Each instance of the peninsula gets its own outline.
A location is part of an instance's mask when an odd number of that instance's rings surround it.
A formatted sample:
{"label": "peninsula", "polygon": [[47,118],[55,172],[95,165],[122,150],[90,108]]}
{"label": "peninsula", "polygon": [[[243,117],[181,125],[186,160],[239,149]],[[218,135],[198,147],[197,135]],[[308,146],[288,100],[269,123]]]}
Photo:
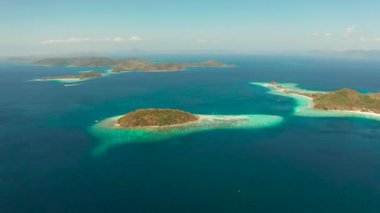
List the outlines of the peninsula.
{"label": "peninsula", "polygon": [[345,88],[335,91],[329,92],[304,90],[293,84],[281,84],[274,82],[270,83],[253,83],[265,87],[271,90],[271,93],[283,95],[292,97],[296,99],[299,105],[295,113],[303,114],[329,116],[337,116],[362,115],[365,117],[380,118],[380,93],[366,94],[362,94],[355,90]]}
{"label": "peninsula", "polygon": [[106,119],[93,125],[89,130],[91,134],[98,138],[100,142],[98,147],[94,150],[93,154],[98,155],[103,153],[115,146],[127,143],[137,143],[154,142],[159,141],[173,137],[186,135],[192,133],[220,129],[249,129],[271,127],[278,125],[283,121],[283,117],[272,115],[206,115],[192,114],[184,111],[173,109],[139,109],[121,116],[117,116]]}
{"label": "peninsula", "polygon": [[49,58],[41,60],[35,61],[34,60],[33,64],[43,66],[65,66],[88,67],[112,67],[111,72],[136,71],[155,72],[161,72],[165,71],[172,72],[185,70],[186,68],[193,67],[233,67],[236,65],[230,65],[226,64],[216,61],[209,61],[194,63],[184,63],[180,62],[174,63],[152,63],[148,61],[140,59],[113,59],[105,57],[75,57],[73,58]]}
{"label": "peninsula", "polygon": [[341,110],[350,111],[367,112],[380,114],[380,93],[372,94],[361,94],[357,91],[347,88],[331,92],[325,93],[305,93],[294,91],[289,91],[285,88],[275,82],[271,82],[273,86],[281,90],[285,93],[305,96],[313,99],[313,108],[319,110]]}

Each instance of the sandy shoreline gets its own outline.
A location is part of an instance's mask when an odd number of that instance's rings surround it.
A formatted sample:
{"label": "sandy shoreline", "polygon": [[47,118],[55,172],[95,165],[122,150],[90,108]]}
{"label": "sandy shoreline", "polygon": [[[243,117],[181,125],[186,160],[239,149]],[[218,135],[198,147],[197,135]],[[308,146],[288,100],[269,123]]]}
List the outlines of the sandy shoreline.
{"label": "sandy shoreline", "polygon": [[51,78],[53,79],[35,79],[31,81],[35,81],[38,82],[53,81],[65,83],[73,83],[85,81],[90,79],[71,78],[53,78],[55,79]]}
{"label": "sandy shoreline", "polygon": [[[312,106],[314,106],[313,98],[307,97],[309,96],[305,96],[298,94],[290,94],[292,95],[300,97],[306,99],[308,99],[310,102],[309,108],[316,111],[327,112],[344,113],[349,113],[361,115],[365,115],[369,116],[378,117],[380,120],[380,114],[372,112],[355,111],[347,110],[324,110],[316,109]],[[283,93],[286,94],[288,93]]]}
{"label": "sandy shoreline", "polygon": [[186,123],[170,125],[156,126],[152,126],[136,127],[130,128],[122,127],[118,122],[118,121],[122,116],[115,116],[117,117],[109,118],[114,122],[112,126],[108,126],[111,128],[119,129],[123,130],[144,130],[161,129],[171,128],[175,127],[186,126],[198,123],[202,120],[201,119],[199,115],[198,118],[198,119],[194,121],[186,122]]}
{"label": "sandy shoreline", "polygon": [[[288,90],[287,91],[286,84],[278,84],[283,87],[285,88],[279,88],[269,83],[253,83],[251,84],[261,86],[267,88],[271,91],[271,93],[289,97],[298,98],[300,98],[307,101],[307,106],[297,106],[300,110],[301,111],[297,114],[307,115],[307,110],[313,111],[313,112],[317,113],[321,113],[323,114],[318,116],[345,116],[350,115],[359,117],[370,118],[378,120],[380,120],[380,114],[372,112],[355,111],[347,110],[323,110],[315,109],[314,107],[313,98],[303,95],[299,94],[289,93],[290,92],[294,92],[305,91],[311,94],[315,93],[319,93],[319,91],[310,91],[302,89],[297,87],[297,84],[289,84],[293,87]],[[331,113],[330,115],[324,114],[322,113]],[[323,91],[321,91],[321,93],[326,93]]]}
{"label": "sandy shoreline", "polygon": [[202,123],[203,122],[229,122],[233,123],[234,122],[238,122],[249,121],[249,118],[246,117],[242,115],[232,116],[223,116],[201,115],[194,115],[198,117],[198,119],[197,120],[184,123],[180,124],[169,125],[159,126],[151,126],[141,127],[127,128],[120,126],[117,121],[122,117],[124,116],[123,115],[112,117],[108,119],[105,120],[107,121],[103,127],[111,129],[128,130],[148,130],[167,129],[179,127],[183,127],[190,126]]}
{"label": "sandy shoreline", "polygon": [[92,154],[97,155],[102,154],[111,148],[120,144],[131,143],[140,143],[155,142],[172,137],[181,136],[197,132],[201,132],[220,129],[249,129],[270,128],[279,125],[284,121],[283,117],[275,115],[249,114],[247,115],[201,115],[196,114],[199,118],[198,120],[178,125],[172,125],[156,127],[132,128],[124,128],[117,124],[117,120],[124,115],[122,115],[106,118],[100,122],[96,121],[94,125],[89,128],[89,132],[98,138],[100,143],[94,150]]}
{"label": "sandy shoreline", "polygon": [[[224,64],[226,65],[220,66],[191,66],[185,67],[182,69],[175,70],[161,69],[156,69],[148,70],[150,69],[144,70],[128,70],[114,71],[112,70],[118,66],[111,66],[111,70],[109,66],[107,66],[107,69],[102,73],[102,77],[107,77],[105,76],[111,75],[125,73],[137,72],[154,73],[167,73],[180,72],[185,71],[190,68],[231,68],[236,66],[232,65]],[[80,79],[82,78],[62,78],[56,77],[58,78],[47,79],[41,78],[30,80],[29,81],[39,82],[48,81],[52,81],[64,83],[71,83],[80,82],[93,79],[95,78]],[[56,66],[44,65],[34,65],[37,66],[50,67],[54,67]],[[88,71],[84,70],[86,71],[79,71],[79,73],[88,73],[92,71]],[[67,67],[79,67],[77,66],[73,66],[69,65],[71,66],[64,66]],[[85,67],[93,67],[91,66],[82,66]]]}

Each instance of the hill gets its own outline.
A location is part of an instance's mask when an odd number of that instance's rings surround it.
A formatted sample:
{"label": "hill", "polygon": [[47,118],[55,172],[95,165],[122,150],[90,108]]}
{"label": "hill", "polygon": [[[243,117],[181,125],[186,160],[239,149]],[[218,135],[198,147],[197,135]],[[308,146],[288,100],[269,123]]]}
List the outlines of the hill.
{"label": "hill", "polygon": [[133,112],[131,112],[125,115],[118,120],[118,124],[122,127],[126,128],[157,127],[173,125],[179,125],[198,120],[198,117],[189,113],[183,111],[172,109],[140,109]]}

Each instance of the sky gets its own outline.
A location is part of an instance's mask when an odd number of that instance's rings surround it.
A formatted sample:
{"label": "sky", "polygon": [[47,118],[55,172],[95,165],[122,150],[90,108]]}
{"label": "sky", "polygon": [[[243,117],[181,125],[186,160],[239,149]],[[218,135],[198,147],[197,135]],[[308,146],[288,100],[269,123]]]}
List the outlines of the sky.
{"label": "sky", "polygon": [[0,55],[83,54],[105,54],[130,52],[155,53],[231,53],[289,52],[294,51],[325,50],[380,49],[380,0],[320,0],[316,1],[306,0],[189,0],[109,0],[105,1],[89,0],[0,0]]}

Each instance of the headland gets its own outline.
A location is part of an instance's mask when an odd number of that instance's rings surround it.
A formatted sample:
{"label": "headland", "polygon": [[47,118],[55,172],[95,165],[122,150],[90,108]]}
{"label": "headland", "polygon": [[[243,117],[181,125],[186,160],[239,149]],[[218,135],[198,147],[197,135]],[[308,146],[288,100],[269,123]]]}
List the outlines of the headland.
{"label": "headland", "polygon": [[306,90],[298,87],[297,84],[271,82],[273,83],[251,83],[254,85],[260,86],[269,89],[269,93],[279,95],[295,98],[297,105],[294,111],[295,114],[305,116],[318,116],[341,117],[362,117],[380,120],[380,93],[366,94],[362,94],[357,91],[350,89],[342,89],[330,92]]}

